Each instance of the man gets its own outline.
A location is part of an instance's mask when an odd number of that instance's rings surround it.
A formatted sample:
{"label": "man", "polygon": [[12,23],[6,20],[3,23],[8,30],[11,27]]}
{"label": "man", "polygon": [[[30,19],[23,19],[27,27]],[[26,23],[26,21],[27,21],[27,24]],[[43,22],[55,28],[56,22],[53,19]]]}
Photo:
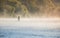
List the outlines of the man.
{"label": "man", "polygon": [[20,21],[20,16],[18,16],[18,21]]}

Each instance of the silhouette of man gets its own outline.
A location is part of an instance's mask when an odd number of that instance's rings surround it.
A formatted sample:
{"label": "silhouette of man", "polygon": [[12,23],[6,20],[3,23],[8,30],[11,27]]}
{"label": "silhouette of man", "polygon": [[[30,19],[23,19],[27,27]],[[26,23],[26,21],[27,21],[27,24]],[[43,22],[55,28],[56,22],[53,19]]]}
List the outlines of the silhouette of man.
{"label": "silhouette of man", "polygon": [[20,16],[18,16],[18,21],[20,21]]}

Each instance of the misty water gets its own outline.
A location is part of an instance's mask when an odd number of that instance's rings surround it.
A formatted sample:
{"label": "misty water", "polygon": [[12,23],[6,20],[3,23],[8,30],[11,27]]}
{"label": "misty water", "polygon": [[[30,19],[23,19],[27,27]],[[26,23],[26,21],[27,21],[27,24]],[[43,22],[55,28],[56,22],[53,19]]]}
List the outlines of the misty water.
{"label": "misty water", "polygon": [[39,30],[35,30],[27,29],[29,30],[23,29],[0,29],[0,38],[60,38],[60,31],[58,30],[41,30],[43,29]]}
{"label": "misty water", "polygon": [[[29,21],[29,20],[26,20],[26,21],[25,20],[21,20],[21,21],[13,20],[12,21],[10,20],[9,22],[8,20],[5,20],[6,19],[2,20],[0,19],[0,38],[60,38],[60,29],[57,28],[60,27],[59,23],[60,24],[60,22],[58,22],[58,19],[57,22],[54,21],[54,24],[53,21],[51,22],[51,21],[48,21],[46,20],[46,21],[41,21],[41,20],[40,21],[38,20],[37,21],[31,21],[31,20]],[[55,28],[54,25],[55,25]],[[47,23],[49,23],[47,24]],[[47,25],[49,25],[47,26]],[[57,27],[57,26],[59,26]],[[47,21],[47,22],[46,21]],[[53,23],[53,24],[52,24]],[[49,27],[48,27],[49,26]]]}

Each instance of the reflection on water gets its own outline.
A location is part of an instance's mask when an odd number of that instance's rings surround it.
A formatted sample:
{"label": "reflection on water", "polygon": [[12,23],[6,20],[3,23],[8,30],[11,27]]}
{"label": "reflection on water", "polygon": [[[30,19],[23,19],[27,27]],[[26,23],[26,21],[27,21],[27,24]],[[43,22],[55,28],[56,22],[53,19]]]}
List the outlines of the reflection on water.
{"label": "reflection on water", "polygon": [[0,29],[0,38],[60,38],[60,30],[32,30],[20,29]]}

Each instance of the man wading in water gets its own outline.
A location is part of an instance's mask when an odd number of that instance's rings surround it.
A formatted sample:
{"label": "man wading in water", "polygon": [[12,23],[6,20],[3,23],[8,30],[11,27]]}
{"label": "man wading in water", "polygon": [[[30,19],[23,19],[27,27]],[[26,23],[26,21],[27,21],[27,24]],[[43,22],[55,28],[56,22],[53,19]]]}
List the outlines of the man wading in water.
{"label": "man wading in water", "polygon": [[18,21],[20,21],[20,16],[18,16]]}

